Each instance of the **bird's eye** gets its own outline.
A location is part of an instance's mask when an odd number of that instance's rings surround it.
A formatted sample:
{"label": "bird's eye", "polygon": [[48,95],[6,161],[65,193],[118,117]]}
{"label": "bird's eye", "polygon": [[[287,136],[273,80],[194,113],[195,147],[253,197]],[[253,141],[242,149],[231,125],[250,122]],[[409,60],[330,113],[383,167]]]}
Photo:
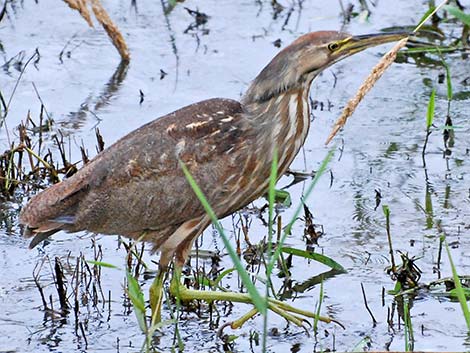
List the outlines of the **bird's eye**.
{"label": "bird's eye", "polygon": [[335,42],[336,43],[331,43],[328,45],[328,49],[331,51],[334,51],[338,49],[339,48],[339,44]]}

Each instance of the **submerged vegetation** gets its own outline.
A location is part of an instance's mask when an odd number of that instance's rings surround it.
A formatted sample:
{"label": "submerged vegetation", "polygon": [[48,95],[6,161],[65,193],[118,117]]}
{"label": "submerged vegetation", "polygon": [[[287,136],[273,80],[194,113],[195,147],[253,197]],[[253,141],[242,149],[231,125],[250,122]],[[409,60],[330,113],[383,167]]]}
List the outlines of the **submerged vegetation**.
{"label": "submerged vegetation", "polygon": [[[81,240],[88,255],[66,251],[56,257],[45,247],[41,249],[29,281],[34,284],[38,311],[44,312],[44,325],[53,331],[70,324],[80,349],[94,351],[93,322],[109,323],[118,310],[125,320],[135,315],[134,324],[143,334],[127,339],[126,332],[118,332],[114,348],[147,351],[197,351],[198,347],[189,346],[184,337],[192,330],[211,331],[203,337],[217,337],[217,351],[279,351],[272,342],[292,342],[290,351],[300,352],[303,340],[308,340],[306,351],[373,349],[402,349],[409,351],[426,346],[428,324],[419,317],[429,315],[435,305],[458,302],[459,310],[452,311],[450,322],[462,321],[466,328],[457,333],[470,332],[470,280],[468,260],[452,252],[469,242],[464,235],[470,227],[467,214],[448,217],[452,202],[468,203],[470,195],[452,201],[450,194],[456,191],[453,182],[468,178],[468,169],[455,175],[454,170],[467,164],[468,156],[468,118],[463,110],[458,113],[453,108],[462,101],[468,105],[470,78],[467,70],[462,70],[470,50],[470,12],[457,1],[452,1],[432,17],[432,21],[397,54],[397,63],[413,63],[426,73],[420,103],[404,99],[399,104],[420,106],[418,131],[407,131],[405,135],[414,139],[400,147],[391,143],[379,162],[371,159],[369,178],[376,178],[376,170],[396,158],[416,160],[409,173],[412,179],[423,173],[423,204],[415,194],[395,196],[387,184],[396,181],[383,179],[372,198],[376,208],[362,205],[367,191],[354,178],[337,173],[344,154],[351,153],[351,142],[326,153],[322,163],[314,163],[316,173],[307,170],[313,164],[306,161],[304,171],[289,170],[295,180],[282,190],[276,190],[276,157],[273,166],[267,196],[225,220],[219,220],[189,172],[181,165],[189,182],[212,220],[214,227],[204,235],[204,247],[198,242],[187,265],[165,289],[163,322],[155,323],[151,318],[146,290],[155,276],[153,272],[158,260],[146,250],[146,244],[119,239],[117,254],[126,261],[112,263],[98,239]],[[0,52],[4,55],[3,74],[16,79],[12,90],[0,86],[0,117],[3,152],[0,156],[0,198],[13,212],[2,211],[4,229],[19,238],[21,231],[16,225],[17,211],[25,199],[50,185],[72,175],[96,153],[104,150],[104,139],[94,125],[97,146],[74,139],[72,129],[48,109],[48,103],[34,86],[36,106],[23,117],[12,116],[13,105],[34,103],[14,100],[26,72],[41,66],[44,54],[39,47],[28,59],[24,52],[7,59],[5,55],[6,38],[0,38]],[[316,225],[318,213],[344,214],[338,210],[345,205],[311,201],[320,183],[332,185],[341,177],[357,192],[354,219],[358,225],[354,230],[328,224]],[[89,114],[99,123],[98,110],[106,110],[126,79],[129,56],[120,65],[101,93],[81,104],[76,115]],[[199,51],[201,36],[209,35],[210,18],[196,2],[185,2],[191,23],[185,32],[194,38]],[[254,1],[261,10],[269,9],[272,22],[281,21],[283,29],[291,25],[293,13],[302,11],[302,0],[292,6],[278,1]],[[342,24],[373,17],[375,4],[363,1],[344,4],[340,0]],[[181,54],[177,51],[170,20],[173,12],[184,6],[177,1],[162,1],[162,15],[171,34],[172,52],[178,66]],[[214,294],[201,300],[186,300],[174,285],[181,282],[190,293],[203,289]],[[349,305],[370,319],[372,329],[343,314]],[[18,9],[15,1],[6,1],[0,12],[0,25],[5,26],[7,16],[13,16]],[[354,331],[355,338],[338,347],[335,339],[344,336],[343,329]],[[148,103],[150,94],[141,89],[134,99],[142,106]],[[342,293],[342,281],[358,284],[349,295]],[[109,276],[120,283],[111,290],[103,282],[103,277]],[[437,156],[445,161],[445,171],[432,169]],[[419,226],[410,227],[410,213],[417,211],[413,221],[424,220]],[[371,269],[377,273],[367,284],[367,277],[353,278],[357,273],[370,275]],[[437,177],[448,183],[444,194],[437,187]],[[79,49],[79,43],[59,60],[73,57]],[[253,304],[239,309],[225,299]],[[313,112],[312,119],[330,105],[329,101]],[[409,130],[407,117],[399,122],[403,130]],[[160,68],[160,81],[171,70]],[[429,1],[428,15],[436,8],[434,1]],[[335,304],[334,297],[347,298],[345,303]],[[42,330],[30,334],[29,340],[35,340]],[[445,343],[430,346],[437,350],[446,348]],[[379,246],[366,247],[380,237]],[[136,12],[140,1],[130,1]],[[336,247],[361,244],[339,251]],[[386,30],[412,30],[413,26]],[[390,337],[383,341],[379,338],[384,332]],[[397,198],[408,200],[405,208]],[[315,269],[313,274],[306,274],[306,268]],[[458,347],[469,347],[465,339]],[[418,251],[415,242],[422,244],[422,251]],[[283,46],[280,38],[273,46]],[[278,313],[284,320],[272,319]],[[12,127],[16,118],[22,123]],[[376,312],[382,309],[386,311],[385,316]],[[240,331],[231,330],[246,324]],[[318,152],[313,158],[322,160]]]}

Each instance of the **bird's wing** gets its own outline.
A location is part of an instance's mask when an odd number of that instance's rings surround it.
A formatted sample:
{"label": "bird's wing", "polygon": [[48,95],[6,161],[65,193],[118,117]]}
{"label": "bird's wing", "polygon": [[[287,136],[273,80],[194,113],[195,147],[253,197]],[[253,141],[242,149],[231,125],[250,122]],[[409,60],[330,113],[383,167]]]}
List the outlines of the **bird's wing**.
{"label": "bird's wing", "polygon": [[241,177],[250,155],[242,152],[249,150],[254,138],[254,130],[243,114],[241,105],[236,101],[224,99],[212,99],[191,105],[155,120],[130,133],[104,151],[72,177],[34,197],[21,213],[21,222],[35,233],[63,229],[73,231],[85,229],[106,234],[134,234],[146,230],[157,231],[177,227],[186,221],[203,215],[204,211],[182,172],[179,161],[184,162],[212,205],[223,213],[227,213],[233,182]]}

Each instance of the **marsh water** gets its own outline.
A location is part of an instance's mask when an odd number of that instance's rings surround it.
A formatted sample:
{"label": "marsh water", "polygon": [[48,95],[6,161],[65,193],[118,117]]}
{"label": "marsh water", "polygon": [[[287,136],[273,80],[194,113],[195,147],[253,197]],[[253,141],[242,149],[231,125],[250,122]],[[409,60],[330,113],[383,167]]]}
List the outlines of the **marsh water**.
{"label": "marsh water", "polygon": [[[391,234],[397,262],[400,258],[398,250],[409,255],[422,272],[418,283],[426,284],[452,275],[447,254],[440,247],[440,236],[445,233],[457,271],[462,275],[470,275],[470,122],[470,64],[462,52],[443,53],[450,70],[454,96],[449,109],[454,128],[453,143],[445,154],[443,131],[448,111],[445,71],[437,54],[418,59],[410,57],[395,62],[367,96],[330,147],[323,145],[333,124],[346,103],[380,57],[390,46],[384,45],[349,58],[326,70],[312,85],[312,125],[306,142],[290,169],[309,173],[317,169],[331,147],[336,153],[306,204],[323,233],[313,250],[339,262],[347,272],[328,276],[328,267],[301,257],[292,258],[293,290],[288,301],[301,308],[314,311],[320,299],[319,275],[324,273],[321,313],[340,321],[344,326],[320,323],[317,335],[289,324],[274,314],[269,315],[268,352],[306,352],[332,350],[405,350],[404,321],[398,317],[400,301],[387,293],[396,285],[386,270],[390,261],[383,205],[390,207]],[[60,0],[19,1],[9,1],[0,24],[0,90],[10,108],[0,133],[0,144],[3,151],[19,136],[16,127],[29,116],[37,122],[43,103],[54,123],[42,142],[56,154],[53,134],[62,134],[72,163],[81,160],[80,145],[95,155],[95,130],[97,126],[107,146],[145,123],[185,105],[211,97],[239,98],[259,71],[283,47],[305,32],[328,29],[360,34],[378,32],[384,28],[416,25],[428,8],[428,1],[369,1],[369,15],[357,1],[344,2],[345,9],[352,3],[355,14],[346,25],[339,1],[279,1],[282,9],[267,1],[234,1],[192,0],[177,4],[166,16],[160,1],[104,1],[104,5],[122,32],[131,50],[131,64],[122,66],[118,54],[99,24],[92,30],[79,15]],[[104,296],[97,304],[81,302],[78,316],[45,313],[35,277],[46,294],[59,307],[53,275],[54,257],[61,259],[65,270],[81,256],[93,260],[97,246],[103,250],[102,261],[125,269],[127,252],[117,236],[57,233],[47,245],[28,250],[28,240],[22,237],[17,217],[21,205],[15,197],[0,204],[0,352],[137,352],[145,341],[125,294],[125,271],[102,267],[100,285]],[[410,304],[415,350],[470,351],[470,340],[459,303],[445,295],[445,288],[415,291]],[[207,314],[185,313],[178,321],[185,352],[262,351],[253,338],[262,332],[263,318],[257,317],[238,330],[224,329],[233,338],[229,344],[217,337],[217,327],[249,311],[249,305],[235,304],[228,312],[221,305],[215,326]],[[250,241],[256,245],[268,232],[257,210],[267,203],[261,198],[244,211],[222,221],[233,242],[240,236],[241,220],[248,223]],[[221,255],[220,269],[234,267],[215,230],[209,228],[198,242],[199,250]],[[279,209],[283,220],[289,220],[312,179],[308,178],[286,189],[291,194],[292,206]],[[435,119],[423,162],[422,151],[426,133],[426,112],[432,87],[437,89]],[[305,251],[304,220],[298,219],[286,244]],[[168,324],[158,334],[156,345],[164,353],[174,346],[174,325]],[[438,25],[447,38],[458,37],[462,27],[453,21]],[[223,280],[231,290],[239,290],[239,278],[234,272]],[[185,7],[209,15],[206,23],[198,23]],[[202,256],[192,265],[210,269],[212,260]],[[152,269],[159,258],[146,251],[143,257]],[[153,279],[142,276],[139,281],[146,293]],[[292,175],[281,178],[278,189],[291,184]],[[361,284],[375,320],[375,325],[365,306]],[[170,310],[164,307],[164,320],[170,318]],[[248,248],[241,236],[241,250]]]}

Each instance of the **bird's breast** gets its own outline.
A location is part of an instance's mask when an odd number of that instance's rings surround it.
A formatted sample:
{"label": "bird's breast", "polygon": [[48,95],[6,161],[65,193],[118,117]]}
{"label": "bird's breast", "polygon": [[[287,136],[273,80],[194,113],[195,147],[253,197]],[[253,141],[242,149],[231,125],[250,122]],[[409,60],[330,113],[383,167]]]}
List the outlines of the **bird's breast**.
{"label": "bird's breast", "polygon": [[276,117],[276,127],[273,132],[273,139],[278,152],[278,166],[279,164],[278,176],[282,175],[287,169],[292,162],[304,143],[309,129],[310,121],[310,112],[308,102],[308,90],[297,90],[297,91],[285,93],[280,99],[280,108]]}
{"label": "bird's breast", "polygon": [[285,93],[271,100],[264,106],[259,106],[257,111],[256,128],[258,132],[250,148],[250,152],[244,155],[241,173],[233,176],[226,180],[226,184],[237,184],[237,191],[233,196],[232,202],[240,207],[266,192],[269,182],[273,152],[277,150],[278,164],[277,178],[283,175],[296,156],[304,142],[308,132],[310,121],[310,113],[308,103],[308,91],[298,90],[297,91]]}

